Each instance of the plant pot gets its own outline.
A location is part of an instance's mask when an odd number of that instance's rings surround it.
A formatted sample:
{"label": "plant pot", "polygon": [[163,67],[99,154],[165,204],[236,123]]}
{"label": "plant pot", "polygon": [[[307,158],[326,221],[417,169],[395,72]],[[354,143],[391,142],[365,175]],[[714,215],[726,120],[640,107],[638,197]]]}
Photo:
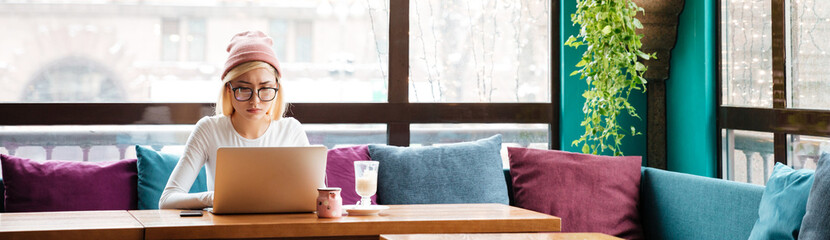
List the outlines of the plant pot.
{"label": "plant pot", "polygon": [[657,59],[643,61],[649,67],[644,76],[647,80],[651,81],[655,80],[659,81],[668,79],[671,55],[671,51],[675,45],[677,37],[677,29],[679,21],[679,15],[683,9],[685,0],[632,0],[639,6],[645,9],[645,15],[641,11],[636,17],[643,24],[644,28],[636,32],[644,36],[641,40],[643,45],[641,50],[646,53],[657,52]]}

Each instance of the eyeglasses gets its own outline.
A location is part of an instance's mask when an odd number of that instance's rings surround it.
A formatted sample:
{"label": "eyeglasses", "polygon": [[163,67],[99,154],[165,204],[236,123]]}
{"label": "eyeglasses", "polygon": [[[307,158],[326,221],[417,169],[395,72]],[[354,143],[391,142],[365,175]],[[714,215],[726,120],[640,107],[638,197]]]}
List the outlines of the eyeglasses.
{"label": "eyeglasses", "polygon": [[[246,87],[238,87],[234,88],[229,82],[227,85],[233,91],[234,97],[237,101],[249,101],[253,96],[254,90],[250,88]],[[274,100],[278,92],[279,88],[269,87],[265,87],[257,89],[257,95],[261,101],[266,102]]]}

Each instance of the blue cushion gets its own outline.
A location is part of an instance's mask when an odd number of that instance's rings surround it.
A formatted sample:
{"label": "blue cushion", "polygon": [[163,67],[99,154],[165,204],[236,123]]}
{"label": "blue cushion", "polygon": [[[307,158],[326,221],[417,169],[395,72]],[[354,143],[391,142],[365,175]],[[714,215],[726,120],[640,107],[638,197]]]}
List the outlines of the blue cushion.
{"label": "blue cushion", "polygon": [[806,213],[804,217],[800,231],[799,239],[806,239],[810,240],[815,239],[830,239],[830,210],[830,184],[830,154],[826,153],[822,153],[816,169],[814,182],[809,195],[806,207]]}
{"label": "blue cushion", "polygon": [[645,167],[642,174],[640,199],[641,219],[647,239],[700,240],[700,239],[715,240],[722,239],[726,240],[747,239],[751,231],[753,224],[758,217],[758,208],[764,187],[755,185],[668,171]]}
{"label": "blue cushion", "polygon": [[370,158],[380,162],[378,176],[378,202],[382,204],[427,204],[450,203],[496,203],[509,204],[507,189],[500,152],[502,139],[500,134],[495,136],[477,141],[427,147],[398,147],[382,145],[369,145]]}
{"label": "blue cushion", "polygon": [[[157,152],[154,150],[136,145],[138,181],[137,189],[138,201],[138,209],[142,210],[147,209],[158,209],[160,197],[172,172],[179,160],[180,156],[172,154]],[[200,172],[190,190],[190,193],[204,192],[207,191],[206,172],[204,166]]]}
{"label": "blue cushion", "polygon": [[766,185],[760,204],[758,212],[760,217],[756,222],[749,238],[750,240],[767,239],[785,240],[788,239],[798,239],[798,234],[806,209],[807,201],[814,178],[814,171],[808,169],[794,170],[788,166],[777,162],[773,171]]}

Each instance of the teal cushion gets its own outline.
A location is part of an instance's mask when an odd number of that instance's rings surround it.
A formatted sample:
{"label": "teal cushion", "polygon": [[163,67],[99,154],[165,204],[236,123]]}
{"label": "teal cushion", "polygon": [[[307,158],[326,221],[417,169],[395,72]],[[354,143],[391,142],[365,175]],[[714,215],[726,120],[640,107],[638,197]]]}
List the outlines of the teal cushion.
{"label": "teal cushion", "polygon": [[644,167],[641,179],[640,196],[641,219],[645,234],[647,239],[698,240],[726,240],[747,239],[754,223],[758,216],[758,207],[764,188],[760,186],[750,184],[705,177]]}
{"label": "teal cushion", "polygon": [[[138,209],[142,210],[149,209],[158,209],[160,197],[172,172],[179,160],[180,156],[172,154],[158,152],[154,150],[136,145],[138,181],[137,189],[138,197]],[[207,191],[206,172],[204,166],[190,189],[190,193],[204,192]]]}
{"label": "teal cushion", "polygon": [[760,217],[756,222],[749,238],[750,240],[767,239],[785,240],[788,239],[798,239],[798,234],[806,209],[807,200],[814,180],[814,171],[808,169],[794,170],[788,166],[777,162],[773,171],[766,185],[760,204],[758,212]]}
{"label": "teal cushion", "polygon": [[805,239],[809,240],[818,239],[830,239],[830,210],[830,184],[830,154],[826,153],[822,153],[816,169],[814,182],[809,194],[805,214],[800,231],[799,239]]}
{"label": "teal cushion", "polygon": [[495,136],[477,141],[427,147],[398,147],[382,145],[369,145],[370,158],[379,162],[378,179],[378,203],[383,204],[427,204],[450,203],[497,203],[508,204],[509,200],[500,152],[502,139],[500,134]]}

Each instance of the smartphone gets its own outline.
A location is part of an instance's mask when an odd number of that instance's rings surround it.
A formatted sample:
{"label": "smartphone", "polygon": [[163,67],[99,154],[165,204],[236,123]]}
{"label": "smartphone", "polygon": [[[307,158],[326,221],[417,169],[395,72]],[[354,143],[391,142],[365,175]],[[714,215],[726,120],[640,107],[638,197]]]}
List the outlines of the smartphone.
{"label": "smartphone", "polygon": [[183,217],[198,217],[203,216],[203,214],[201,210],[184,210],[180,212],[180,216]]}

